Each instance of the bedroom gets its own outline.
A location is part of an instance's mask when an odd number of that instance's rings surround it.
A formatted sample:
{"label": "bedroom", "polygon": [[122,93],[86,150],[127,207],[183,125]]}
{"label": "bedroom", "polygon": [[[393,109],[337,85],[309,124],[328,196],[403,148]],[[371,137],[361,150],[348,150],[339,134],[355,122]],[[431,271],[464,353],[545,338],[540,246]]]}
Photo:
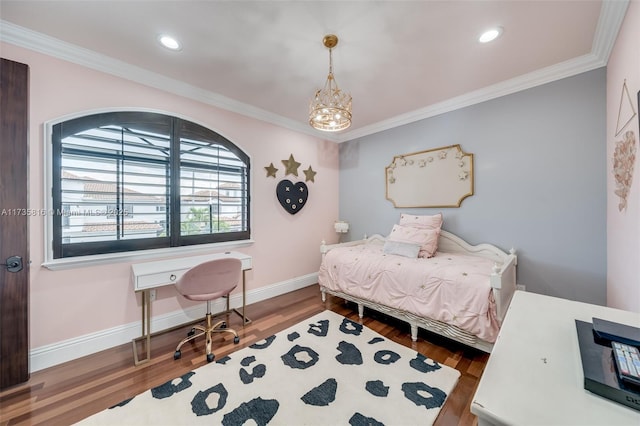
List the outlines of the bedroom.
{"label": "bedroom", "polygon": [[[30,65],[31,93],[30,138],[30,206],[43,207],[44,191],[43,123],[79,111],[130,105],[175,112],[205,123],[248,150],[252,156],[254,208],[252,246],[240,248],[254,257],[254,269],[248,276],[249,303],[315,283],[320,258],[319,241],[338,238],[333,230],[333,220],[342,219],[350,223],[349,239],[358,239],[364,234],[387,233],[399,214],[384,198],[383,170],[394,155],[458,143],[476,156],[476,192],[457,209],[444,209],[444,227],[473,243],[490,242],[506,250],[515,247],[519,254],[519,283],[529,291],[638,311],[638,240],[637,218],[640,200],[632,189],[627,210],[620,213],[610,169],[621,86],[625,77],[632,95],[639,91],[638,52],[631,46],[638,29],[638,3],[631,2],[616,46],[607,65],[518,92],[338,144],[334,142],[250,118],[84,66],[3,40],[1,56]],[[31,276],[31,367],[36,370],[127,341],[138,333],[139,301],[130,289],[130,262],[54,271],[39,266],[43,261],[44,231],[41,219],[30,220]],[[295,217],[283,212],[274,195],[276,179],[266,178],[262,168],[272,163],[280,169],[278,179],[283,176],[282,162],[292,154],[304,170],[311,166],[318,173],[310,187],[309,205]],[[183,309],[172,289],[159,289],[153,311],[159,316]],[[288,262],[286,268],[272,268],[273,258]],[[319,49],[322,73],[326,66],[326,53]],[[418,209],[428,215],[440,210]],[[362,182],[381,182],[376,187]]]}

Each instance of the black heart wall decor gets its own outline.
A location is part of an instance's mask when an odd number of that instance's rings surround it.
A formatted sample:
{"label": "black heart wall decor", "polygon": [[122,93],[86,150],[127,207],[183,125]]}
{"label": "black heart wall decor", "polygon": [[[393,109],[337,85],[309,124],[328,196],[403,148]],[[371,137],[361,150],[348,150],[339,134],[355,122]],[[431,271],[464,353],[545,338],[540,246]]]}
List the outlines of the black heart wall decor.
{"label": "black heart wall decor", "polygon": [[294,183],[289,180],[285,179],[278,183],[276,190],[277,198],[284,209],[291,214],[295,214],[301,210],[305,206],[309,194],[307,185],[303,182]]}

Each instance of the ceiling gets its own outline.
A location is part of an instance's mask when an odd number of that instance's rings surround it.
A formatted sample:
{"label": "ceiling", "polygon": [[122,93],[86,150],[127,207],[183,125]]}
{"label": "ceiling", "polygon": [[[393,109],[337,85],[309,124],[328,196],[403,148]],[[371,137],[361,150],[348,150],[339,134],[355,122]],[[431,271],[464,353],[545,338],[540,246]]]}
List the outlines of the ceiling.
{"label": "ceiling", "polygon": [[[390,128],[606,65],[607,60],[628,4],[628,0],[534,1],[517,0],[379,1],[114,1],[0,0],[0,39],[230,110],[309,134],[340,142]],[[308,126],[308,104],[315,90],[325,85],[330,55],[322,43],[323,36],[331,32],[341,39],[333,52],[334,73],[339,87],[353,96],[353,125],[341,133],[322,133]],[[156,38],[165,32],[181,41],[183,49],[175,53],[160,46]],[[503,35],[491,43],[481,44],[477,40],[481,32],[490,27],[503,26]]]}

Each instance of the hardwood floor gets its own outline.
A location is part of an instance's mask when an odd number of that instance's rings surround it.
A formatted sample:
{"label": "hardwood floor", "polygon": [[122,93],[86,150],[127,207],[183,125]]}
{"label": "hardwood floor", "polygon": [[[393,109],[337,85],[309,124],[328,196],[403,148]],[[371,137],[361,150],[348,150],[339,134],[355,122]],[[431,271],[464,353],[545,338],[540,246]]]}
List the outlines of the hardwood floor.
{"label": "hardwood floor", "polygon": [[[181,360],[173,361],[175,346],[190,327],[186,326],[152,337],[152,361],[135,367],[130,343],[33,373],[27,383],[0,392],[0,425],[68,425],[134,396],[148,389],[162,384],[206,363],[203,344],[184,345]],[[457,369],[462,373],[458,383],[448,398],[436,421],[436,425],[477,425],[477,418],[469,412],[470,403],[488,358],[486,354],[421,330],[417,342],[411,342],[408,324],[365,309],[363,324],[389,339],[420,352],[441,363]],[[241,341],[235,346],[229,336],[221,336],[214,340],[214,352],[218,358],[254,343],[327,309],[359,322],[356,306],[329,295],[326,304],[321,303],[319,287],[315,285],[248,306],[245,312],[254,321],[243,329],[240,317],[234,314],[228,315],[228,324],[239,332]]]}

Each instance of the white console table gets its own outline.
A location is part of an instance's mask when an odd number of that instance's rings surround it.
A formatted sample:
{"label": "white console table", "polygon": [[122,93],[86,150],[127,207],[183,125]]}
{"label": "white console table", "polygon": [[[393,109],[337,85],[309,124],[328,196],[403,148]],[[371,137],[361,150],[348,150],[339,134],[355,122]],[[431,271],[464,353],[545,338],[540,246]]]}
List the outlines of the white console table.
{"label": "white console table", "polygon": [[592,393],[584,389],[582,366],[575,319],[591,323],[593,316],[640,328],[640,313],[630,312],[531,293],[517,291],[513,298],[470,407],[471,412],[477,416],[479,426],[496,425],[640,425],[640,412]]}
{"label": "white console table", "polygon": [[[134,291],[142,293],[141,309],[142,313],[142,336],[133,340],[134,364],[138,365],[150,361],[151,346],[150,342],[151,336],[151,302],[150,291],[155,288],[172,285],[187,271],[191,268],[206,261],[229,257],[240,259],[242,263],[242,312],[234,311],[242,317],[244,325],[251,322],[245,315],[246,292],[245,285],[245,272],[252,268],[252,257],[243,253],[232,251],[205,255],[185,257],[165,260],[140,263],[131,265]],[[139,360],[137,342],[145,340],[146,350],[146,358]],[[229,301],[227,297],[227,311],[229,311]]]}

